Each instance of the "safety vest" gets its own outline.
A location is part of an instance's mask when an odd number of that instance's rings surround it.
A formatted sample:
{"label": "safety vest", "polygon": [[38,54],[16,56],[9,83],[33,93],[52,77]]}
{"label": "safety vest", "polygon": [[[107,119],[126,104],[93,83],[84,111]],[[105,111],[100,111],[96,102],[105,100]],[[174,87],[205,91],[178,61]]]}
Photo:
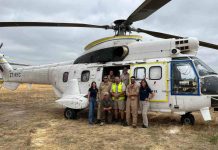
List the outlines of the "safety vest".
{"label": "safety vest", "polygon": [[[118,85],[118,92],[117,90],[118,93],[122,93],[123,92],[122,87],[123,89],[123,84],[121,81]],[[114,83],[112,85],[112,92],[115,93],[116,93],[116,90],[117,85],[118,84]],[[125,97],[123,93],[121,96],[120,94],[120,98],[119,96],[118,100],[125,100]],[[112,96],[112,100],[115,100],[115,98],[116,97]]]}

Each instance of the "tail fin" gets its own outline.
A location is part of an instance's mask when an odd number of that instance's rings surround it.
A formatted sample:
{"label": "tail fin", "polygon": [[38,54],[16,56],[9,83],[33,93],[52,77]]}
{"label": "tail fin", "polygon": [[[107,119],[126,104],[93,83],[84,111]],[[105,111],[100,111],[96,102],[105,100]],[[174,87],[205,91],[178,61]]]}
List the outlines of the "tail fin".
{"label": "tail fin", "polygon": [[11,90],[16,90],[19,85],[19,83],[15,82],[9,82],[9,76],[10,74],[13,70],[12,66],[8,63],[4,57],[4,55],[2,54],[0,54],[0,73],[3,79],[4,83],[3,82],[3,87],[4,87]]}
{"label": "tail fin", "polygon": [[4,55],[2,54],[0,54],[0,72],[2,76],[3,79],[6,79],[9,75],[10,72],[14,70],[13,69],[12,66],[8,63],[4,57]]}

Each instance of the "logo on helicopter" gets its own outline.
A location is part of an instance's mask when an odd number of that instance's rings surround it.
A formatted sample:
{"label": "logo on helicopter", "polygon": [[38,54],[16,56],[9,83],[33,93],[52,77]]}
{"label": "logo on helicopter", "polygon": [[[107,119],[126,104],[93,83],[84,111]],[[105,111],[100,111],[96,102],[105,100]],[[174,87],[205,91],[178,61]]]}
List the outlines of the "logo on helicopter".
{"label": "logo on helicopter", "polygon": [[21,77],[21,73],[20,72],[16,72],[14,73],[10,73],[9,76],[10,78],[17,77]]}

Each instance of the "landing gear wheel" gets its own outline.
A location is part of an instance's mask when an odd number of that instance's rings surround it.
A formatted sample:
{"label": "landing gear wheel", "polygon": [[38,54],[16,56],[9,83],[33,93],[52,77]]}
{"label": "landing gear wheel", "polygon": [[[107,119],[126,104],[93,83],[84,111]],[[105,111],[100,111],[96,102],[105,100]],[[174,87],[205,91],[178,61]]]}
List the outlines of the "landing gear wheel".
{"label": "landing gear wheel", "polygon": [[64,112],[64,115],[66,119],[74,119],[74,121],[77,117],[77,111],[73,109],[69,108],[66,108]]}
{"label": "landing gear wheel", "polygon": [[186,113],[185,115],[182,115],[181,119],[181,123],[184,125],[194,125],[195,121],[195,120],[194,116],[190,113]]}

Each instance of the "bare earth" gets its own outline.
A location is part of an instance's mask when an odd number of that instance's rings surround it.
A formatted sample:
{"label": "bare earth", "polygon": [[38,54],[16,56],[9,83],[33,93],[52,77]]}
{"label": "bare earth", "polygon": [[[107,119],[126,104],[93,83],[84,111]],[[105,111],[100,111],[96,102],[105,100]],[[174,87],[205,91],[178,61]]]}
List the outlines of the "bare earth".
{"label": "bare earth", "polygon": [[136,149],[152,149],[156,150],[163,149],[218,149],[218,124],[217,113],[212,112],[213,117],[213,121],[209,123],[205,123],[202,119],[200,113],[194,113],[196,120],[196,124],[193,126],[182,126],[180,123],[180,116],[176,115],[156,113],[149,113],[150,128],[146,129],[140,128],[141,124],[141,120],[137,129],[129,127],[124,127],[118,124],[112,125],[98,126],[100,125],[89,126],[87,122],[87,111],[81,112],[79,120],[66,120],[63,115],[64,108],[55,103],[56,98],[50,86],[42,85],[33,85],[30,90],[26,85],[22,85],[17,90],[13,92],[2,88],[0,92],[0,149],[77,149],[125,149],[129,150]]}

